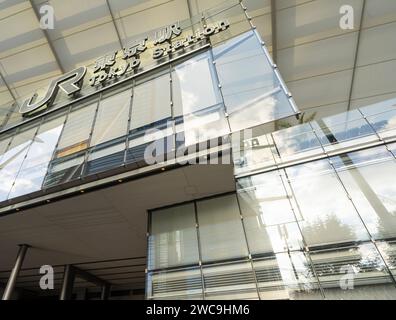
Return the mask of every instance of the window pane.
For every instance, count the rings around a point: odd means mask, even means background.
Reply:
[[[89,139],[95,114],[97,103],[92,101],[83,106],[78,106],[71,111],[68,116],[62,133],[58,145],[54,160],[52,161],[45,180],[44,185],[47,187],[66,182],[78,178],[81,174],[82,165],[85,158],[85,153],[89,143]]]
[[[170,77],[167,71],[163,75],[153,79],[144,79],[145,82],[138,84],[134,89],[131,124],[128,141],[127,162],[130,166],[141,167],[152,163],[149,161],[160,162],[175,144],[171,143],[171,147],[167,148],[168,142],[172,142],[171,138],[166,138],[173,134],[171,118],[170,91]],[[146,147],[155,149],[149,160],[145,158]],[[157,146],[156,140],[159,141]],[[160,146],[164,147],[161,150]]]
[[[365,228],[335,173],[327,160],[323,160],[292,167],[286,169],[294,199],[297,204],[296,212],[300,212],[301,218],[300,224],[305,241],[309,246],[322,245],[340,242],[363,240],[370,238]]]
[[[373,238],[378,239],[382,239],[391,238],[396,236],[396,185],[394,178],[394,174],[396,171],[396,161],[390,152],[384,147],[377,147],[357,152],[345,154],[338,157],[333,157],[332,160],[342,181],[346,188]]]
[[[262,49],[261,44],[253,32],[249,31],[213,49],[216,66],[222,88],[224,100],[229,118],[232,131],[238,130],[268,122],[294,113],[288,99],[283,91],[271,65],[267,59]]]
[[[13,198],[19,196],[32,192],[40,190],[45,176],[47,172],[48,165],[52,158],[53,154],[64,124],[65,116],[57,115],[55,119],[45,119],[45,122],[41,125],[37,134],[33,140],[14,185],[13,186],[9,198]]]
[[[175,67],[172,74],[174,113],[176,124],[176,128],[178,145],[190,146],[202,142],[225,135],[230,131],[227,123],[219,89],[215,80],[215,73],[211,62],[209,53],[205,52]]]
[[[224,136],[230,132],[226,119],[223,105],[219,104],[185,116],[181,119],[176,120],[176,129],[178,145],[190,146],[202,142],[208,141],[215,138]]]
[[[361,113],[357,110],[353,110],[348,112],[325,118],[311,123],[326,151],[329,151],[341,148],[349,147],[374,141],[379,141],[374,131],[367,121],[363,117]]]
[[[215,105],[221,102],[221,98],[219,90],[215,81],[214,71],[210,61],[208,51],[195,57],[175,67],[172,73],[173,95],[172,97],[174,105],[174,116],[183,116]]]
[[[303,252],[291,252],[289,253],[280,253],[253,261],[253,263],[259,288],[261,299],[266,300],[279,299],[302,300],[314,299],[317,300],[322,298],[321,294],[319,290],[319,285],[309,260]]]
[[[255,170],[275,166],[275,159],[276,151],[274,147],[274,143],[271,135],[259,135],[252,138],[252,135],[247,132],[239,132],[232,134],[232,146],[235,176],[246,172],[251,172]]]
[[[395,158],[396,156],[396,143],[392,143],[394,144],[389,144],[388,147],[389,149],[392,153]]]
[[[360,111],[367,117],[367,121],[373,126],[374,130],[378,133],[381,138],[385,139],[393,137],[396,135],[396,108],[395,110],[396,103],[396,99],[392,99],[384,101],[372,105],[360,108]]]
[[[303,248],[302,238],[290,203],[292,197],[291,193],[286,191],[282,181],[283,177],[276,171],[245,178],[239,179],[237,183],[238,189],[238,196],[249,245],[250,253],[255,254],[274,252],[281,252]]]
[[[93,133],[90,146],[91,146],[88,157],[88,161],[85,174],[91,174],[107,170],[116,167],[121,166],[124,161],[124,157],[126,145],[126,140],[125,136],[127,133],[132,89],[124,90],[115,94],[113,91],[111,96],[101,99],[95,121]]]
[[[238,262],[234,263],[218,264],[207,266],[203,266],[203,271],[205,290],[205,299],[217,299],[221,300],[232,299],[258,299],[257,290],[252,266],[250,262]]]
[[[68,117],[66,122],[65,127],[61,136],[57,150],[57,157],[61,157],[72,154],[87,148],[88,144],[88,139],[91,131],[92,125],[95,115],[95,110],[97,106],[97,103],[91,103],[89,105],[72,110]]]
[[[170,299],[174,300],[179,299],[183,300],[186,299],[202,299],[202,278],[200,268],[190,268],[186,269],[181,269],[163,272],[149,272],[147,279],[147,299]]]
[[[156,122],[171,117],[170,96],[170,87],[169,74],[165,74],[153,79],[139,84],[134,88],[131,121],[131,130],[145,126]]]
[[[112,140],[121,136],[126,136],[130,105],[131,93],[130,89],[103,99],[100,102],[99,107],[94,126],[91,143],[91,147],[107,141]]]
[[[344,248],[319,251],[311,251],[310,255],[326,298],[331,299],[396,299],[396,289],[388,272],[384,262],[373,244],[367,243],[353,247],[348,247]]]
[[[376,242],[377,247],[380,253],[393,276],[393,277],[396,281],[396,240],[391,240],[389,241],[384,241]]]
[[[238,204],[235,195],[230,195],[217,198],[197,202],[198,217],[202,258],[203,262],[244,257],[248,257],[248,252],[239,212]]]
[[[289,128],[278,131],[272,133],[273,138],[282,161],[289,161],[311,157],[319,154],[323,154],[323,150],[319,140],[313,131],[312,127],[308,124],[302,124]]]
[[[22,131],[17,133],[13,138],[10,145],[6,151],[1,159],[0,166],[0,201],[3,201],[7,199],[12,186],[14,182],[25,157],[27,153],[37,130],[38,123],[37,123],[31,127],[27,128]]]
[[[199,260],[197,233],[196,229],[194,204],[188,204],[160,210],[153,211],[151,215],[150,235],[148,244],[149,250],[148,266],[150,270],[192,264],[198,264]]]

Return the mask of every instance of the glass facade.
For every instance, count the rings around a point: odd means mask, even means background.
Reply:
[[[4,177],[0,200],[6,206],[6,200],[18,201],[21,196],[31,197],[32,193],[67,183],[76,184],[80,178],[108,175],[122,168],[135,169],[162,162],[185,154],[192,146],[193,153],[200,149],[199,145],[212,140],[221,145],[229,134],[235,131],[295,114],[292,103],[282,88],[257,34],[253,31],[241,32],[243,33],[229,41],[232,32],[212,47],[159,68],[154,72],[130,80],[110,90],[95,94],[81,102],[75,103],[59,112],[45,116],[33,124],[24,124],[4,135],[2,142],[2,160],[1,173]],[[238,112],[255,115],[259,110],[265,117],[239,121],[245,116],[237,116]],[[250,87],[250,83],[256,83],[253,91]]]
[[[395,256],[396,216],[396,184],[393,178],[396,164],[392,111],[395,105],[394,99],[345,113],[265,134],[260,130],[249,132],[250,136],[246,139],[246,132],[232,133],[236,193],[199,200],[177,207],[177,213],[169,217],[170,208],[150,211],[148,244],[160,241],[167,233],[158,231],[158,224],[164,219],[172,222],[172,232],[183,234],[186,229],[179,229],[177,220],[189,219],[189,232],[188,245],[195,254],[194,259],[164,266],[152,265],[159,258],[154,246],[149,245],[147,299],[177,298],[214,299],[396,299]],[[179,237],[180,243],[167,243],[167,251],[184,249],[183,237]],[[160,291],[155,289],[169,284],[167,274],[172,275],[172,289]],[[382,114],[389,113],[389,118]]]
[[[164,57],[153,59],[155,47],[152,42],[141,53],[139,67],[109,81],[92,86],[85,80],[80,91],[72,97],[60,92],[51,105],[29,119],[18,112],[20,101],[0,108],[0,211],[7,214],[30,200],[62,190],[105,178],[107,182],[117,181],[116,174],[135,170],[140,173],[165,167],[186,155],[197,158],[201,147],[214,144],[231,152],[234,177],[233,192],[200,198],[206,192],[189,193],[196,185],[186,186],[183,196],[190,201],[148,211],[146,299],[287,299],[296,300],[319,299],[396,299],[396,98],[363,107],[357,105],[354,91],[359,84],[359,72],[353,75],[348,104],[340,109],[349,111],[330,116],[316,117],[316,111],[305,121],[304,116],[293,118],[299,113],[263,42],[240,1],[233,0],[225,7],[221,5],[180,23],[183,33],[170,39]],[[280,61],[305,60],[306,56],[297,50],[317,40],[299,39],[292,44],[283,37],[277,52]],[[294,70],[285,73],[291,86],[311,78],[322,86],[331,87],[328,82],[318,80],[293,62]],[[335,106],[319,91],[306,96],[320,97],[319,106],[306,104],[306,112]],[[356,60],[354,66],[341,71],[322,68],[326,76],[374,65],[371,61],[361,67]],[[179,52],[171,50],[189,35],[190,39]],[[217,28],[210,37],[200,37],[198,30],[211,33],[211,24]],[[277,10],[274,15],[290,14],[292,6]],[[309,91],[314,91],[314,83],[308,83]],[[218,21],[231,22],[227,28]],[[335,40],[324,33],[325,41]],[[212,156],[209,150],[203,157]],[[287,56],[288,50],[297,52]],[[302,7],[315,5],[315,1]]]
[[[384,146],[380,146],[279,169],[247,176],[236,179],[237,193],[200,200],[178,207],[176,213],[169,214],[174,209],[154,210],[150,214],[149,253],[147,287],[147,299],[169,298],[183,291],[183,298],[252,299],[396,299],[394,252],[394,242],[396,227],[396,184],[392,180],[396,162],[394,155]],[[177,243],[168,241],[166,250],[182,253],[186,244],[194,254],[194,259],[186,260],[180,258],[176,264],[159,265],[151,262],[161,259],[153,244],[167,238],[167,231],[157,231],[164,226],[164,220],[172,223],[172,235],[180,234]],[[194,295],[180,278],[188,278],[193,267],[197,279],[201,273],[201,281],[192,290],[202,289],[199,296]],[[158,293],[154,288],[162,286],[163,276],[168,273],[173,275],[175,292],[171,290]],[[187,218],[189,227],[179,228],[182,224]]]

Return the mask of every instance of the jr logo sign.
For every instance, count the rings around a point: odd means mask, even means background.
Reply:
[[[59,88],[63,90],[68,96],[81,90],[82,81],[87,71],[86,67],[80,67],[65,74],[58,78],[53,80],[50,85],[44,97],[39,101],[33,102],[37,97],[36,93],[29,99],[24,102],[20,108],[20,112],[24,115],[28,114],[48,104],[51,104],[55,98]]]

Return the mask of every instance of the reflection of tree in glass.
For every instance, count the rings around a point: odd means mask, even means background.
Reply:
[[[356,239],[356,235],[354,231],[349,225],[343,224],[335,214],[329,214],[327,215],[318,217],[312,220],[306,221],[303,228],[303,233],[307,241],[309,246],[321,244],[322,245],[330,243],[345,241],[350,241]]]

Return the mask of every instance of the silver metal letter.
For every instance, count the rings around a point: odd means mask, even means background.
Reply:
[[[45,96],[39,101],[34,102],[37,97],[37,92],[29,99],[24,102],[20,108],[19,112],[24,115],[33,111],[45,105],[50,105],[55,98],[59,88],[68,95],[70,95],[81,90],[81,83],[86,73],[87,69],[86,67],[80,67],[63,75],[57,79],[54,79],[51,83],[47,91]]]

